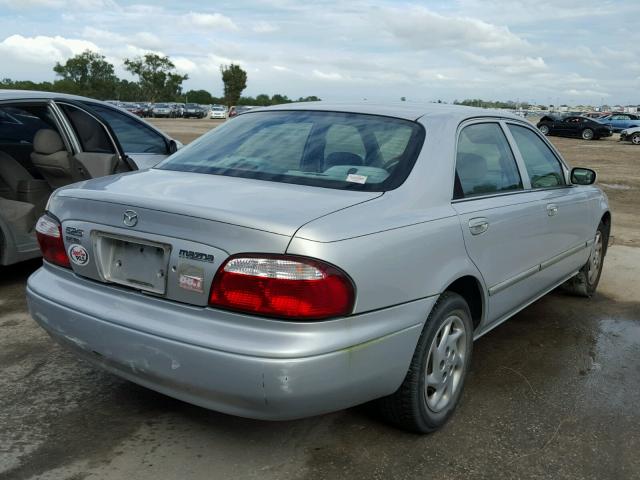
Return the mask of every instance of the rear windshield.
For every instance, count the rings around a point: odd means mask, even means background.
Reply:
[[[193,172],[335,188],[371,191],[386,191],[397,187],[404,181],[411,170],[424,140],[424,130],[418,123],[400,119],[372,115],[311,111],[265,111],[248,113],[227,122],[176,153],[156,167],[160,169]]]

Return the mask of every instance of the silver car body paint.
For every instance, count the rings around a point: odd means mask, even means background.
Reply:
[[[598,223],[608,209],[607,198],[598,187],[574,185],[452,201],[458,131],[466,123],[486,120],[535,127],[507,113],[468,108],[436,106],[340,105],[323,103],[281,106],[273,109],[307,109],[378,114],[420,121],[428,134],[412,172],[400,187],[384,193],[348,191],[193,173],[153,170],[100,178],[60,189],[50,202],[50,211],[67,227],[88,233],[81,238],[64,239],[85,246],[91,259],[85,266],[71,265],[74,272],[47,264],[29,278],[27,296],[32,315],[52,336],[96,364],[137,383],[193,403],[232,414],[265,419],[297,418],[344,408],[392,393],[402,383],[424,323],[439,295],[455,280],[472,276],[482,290],[483,306],[474,336],[480,336],[572,276],[587,260]],[[355,282],[357,294],[353,315],[323,322],[288,322],[217,310],[207,306],[208,288],[218,267],[229,255],[243,252],[288,253],[318,258],[341,267]],[[139,238],[157,245],[172,245],[167,291],[160,296],[103,283],[103,272],[95,260],[96,235]],[[213,257],[212,263],[185,261],[200,268],[206,288],[201,292],[181,288],[176,277],[185,259],[177,254],[182,250]],[[123,224],[123,212],[134,209],[139,221],[133,228]],[[490,226],[483,235],[470,234],[479,217]],[[550,203],[558,214],[549,215]],[[531,186],[522,171],[525,187]]]

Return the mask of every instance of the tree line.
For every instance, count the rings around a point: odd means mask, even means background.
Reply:
[[[300,101],[319,101],[317,96],[301,97],[295,100],[280,94],[269,95],[261,94],[254,97],[242,96],[247,80],[247,73],[239,65],[221,65],[220,70],[224,86],[223,96],[219,97],[213,96],[207,89],[183,91],[182,84],[189,76],[178,73],[174,64],[168,57],[151,53],[138,57],[124,60],[125,69],[135,77],[135,81],[118,78],[114,67],[103,55],[88,50],[68,59],[62,64],[58,62],[52,69],[58,78],[53,81],[36,82],[30,81],[18,81],[7,78],[0,80],[0,88],[5,89],[38,90],[74,94],[104,100],[163,102],[184,102],[204,104],[247,105],[265,106]]]

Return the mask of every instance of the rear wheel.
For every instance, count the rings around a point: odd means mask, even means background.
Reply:
[[[583,130],[581,135],[583,140],[593,140],[594,138],[594,131],[592,130],[593,129],[587,128]]]
[[[604,259],[607,248],[608,236],[607,229],[601,221],[595,235],[590,256],[586,263],[577,274],[562,285],[563,289],[572,294],[585,297],[590,297],[595,293],[601,276]]]
[[[550,130],[548,126],[546,125],[541,125],[539,128],[540,132],[544,135],[549,135]]]
[[[635,132],[631,137],[631,142],[635,145],[640,145],[640,132]]]
[[[473,325],[468,304],[459,294],[446,292],[441,295],[426,321],[407,374],[400,388],[393,394],[378,400],[374,404],[379,412],[387,421],[403,429],[420,433],[430,433],[442,427],[453,413],[459,401],[471,360],[473,336]]]

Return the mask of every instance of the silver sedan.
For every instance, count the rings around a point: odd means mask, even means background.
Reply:
[[[430,432],[445,424],[459,401],[471,360],[472,342],[560,284],[578,295],[591,296],[598,285],[611,225],[608,203],[591,169],[570,168],[536,128],[524,120],[504,112],[438,105],[350,105],[321,103],[254,109],[210,132],[150,170],[89,180],[56,190],[36,227],[45,264],[29,278],[27,293],[31,316],[55,339],[94,364],[141,385],[207,408],[251,418],[281,420],[320,414],[372,401],[381,414],[395,425],[412,431]]]

